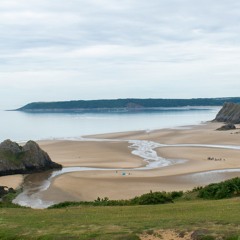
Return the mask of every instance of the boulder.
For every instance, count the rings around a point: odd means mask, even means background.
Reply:
[[[63,166],[52,161],[47,153],[41,149],[37,143],[33,141],[28,141],[23,147],[14,142],[10,140],[6,140],[0,144],[0,176],[6,175],[17,174],[21,174],[37,172],[52,169],[59,169]]]
[[[232,130],[236,129],[235,125],[231,123],[227,123],[229,124],[224,125],[217,129],[217,130],[222,131]]]

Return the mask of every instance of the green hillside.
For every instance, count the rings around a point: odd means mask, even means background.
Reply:
[[[16,110],[23,111],[47,111],[56,110],[54,111],[61,110],[73,110],[80,109],[84,110],[90,109],[94,110],[99,109],[134,109],[149,108],[170,107],[174,107],[197,106],[222,106],[225,102],[229,102],[240,103],[240,97],[233,98],[206,98],[184,99],[125,99],[120,99],[98,100],[81,100],[75,101],[53,102],[36,102],[30,103]]]

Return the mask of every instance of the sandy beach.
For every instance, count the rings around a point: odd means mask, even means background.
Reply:
[[[54,200],[58,202],[69,200],[76,201],[94,200],[98,197],[108,197],[111,199],[125,199],[151,191],[157,191],[188,190],[200,185],[204,185],[214,181],[218,181],[218,175],[210,174],[204,177],[201,177],[195,173],[212,170],[240,168],[239,154],[240,150],[228,149],[222,149],[203,147],[168,146],[155,149],[159,156],[169,159],[179,159],[188,160],[183,163],[155,169],[142,171],[134,170],[125,170],[117,171],[113,170],[101,171],[87,171],[67,173],[54,178],[50,187],[41,193],[44,200]],[[131,144],[124,140],[142,140],[153,141],[158,143],[171,145],[178,144],[203,144],[226,145],[239,145],[240,131],[239,129],[227,131],[215,131],[222,123],[208,123],[207,124],[195,126],[190,126],[186,128],[157,130],[150,132],[143,131],[107,134],[92,136],[87,136],[88,141],[40,141],[39,144],[44,150],[48,152],[53,161],[60,163],[65,167],[82,166],[86,167],[107,168],[138,168],[146,164],[141,157],[132,154]],[[224,175],[225,179],[233,177],[239,176],[239,172],[230,172]]]
[[[150,132],[140,131],[105,134],[91,136],[87,136],[82,140],[46,140],[38,142],[41,148],[45,150],[50,156],[52,160],[63,165],[64,168],[71,167],[79,167],[98,168],[93,170],[72,172],[62,174],[51,179],[51,183],[48,189],[39,193],[42,200],[55,202],[70,201],[87,201],[94,200],[98,197],[102,198],[107,197],[111,199],[127,199],[151,191],[160,191],[189,190],[197,186],[202,186],[211,183],[235,177],[240,175],[240,171],[218,172],[213,170],[240,169],[240,162],[239,157],[240,149],[230,149],[224,148],[224,146],[239,146],[240,129],[225,131],[217,131],[215,130],[223,124],[221,123],[208,123],[201,125],[191,126],[175,129],[167,129],[155,130]],[[154,142],[157,147],[153,149],[155,151],[148,153],[149,149],[145,149],[146,153],[155,155],[171,162],[168,166],[145,169],[147,163],[143,156],[139,155],[133,154],[135,149],[132,144],[137,141],[144,144]],[[16,188],[20,186],[24,180],[24,176],[20,175],[0,177],[0,185]],[[52,174],[34,175],[26,177],[27,181],[39,183]],[[222,148],[216,148],[216,145],[224,145]],[[214,145],[214,148],[208,145]],[[143,148],[147,147],[143,144]]]
[[[6,186],[10,188],[10,187],[15,189],[20,187],[23,181],[24,176],[22,175],[11,175],[7,176],[1,176],[0,179],[0,186]]]

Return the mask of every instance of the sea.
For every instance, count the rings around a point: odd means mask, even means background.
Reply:
[[[76,139],[86,135],[130,131],[135,131],[142,130],[149,131],[157,129],[170,128],[176,128],[187,127],[192,125],[201,124],[214,119],[221,107],[200,107],[163,108],[131,111],[113,110],[115,111],[77,112],[45,113],[41,112],[33,113],[29,112],[11,111],[0,111],[0,141],[7,139],[20,142],[30,140],[64,139]]]

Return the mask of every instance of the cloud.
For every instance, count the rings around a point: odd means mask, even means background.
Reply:
[[[59,0],[43,1],[27,0],[1,0],[0,5],[0,72],[1,96],[8,96],[13,87],[15,101],[53,100],[53,96],[46,90],[55,87],[58,93],[54,95],[55,100],[62,99],[132,97],[170,97],[233,96],[238,94],[236,89],[240,87],[239,77],[240,35],[239,37],[240,3],[234,0],[204,0],[199,2],[188,0],[171,0],[167,1],[159,0],[148,1],[144,0],[87,0],[73,0],[67,1]],[[42,89],[41,93],[36,98],[32,93],[37,89]],[[17,90],[25,93],[25,97],[18,95]]]

